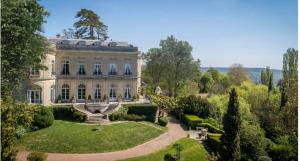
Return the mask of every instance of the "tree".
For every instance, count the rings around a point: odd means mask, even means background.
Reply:
[[[273,75],[273,74],[272,72],[269,78],[268,87],[268,92],[270,93],[274,88]]]
[[[283,78],[281,82],[281,109],[282,109],[284,113],[283,117],[285,124],[288,128],[289,130],[287,131],[292,131],[297,132],[297,123],[298,118],[297,114],[298,108],[298,51],[294,49],[288,49],[286,53],[284,54],[283,59],[283,68],[282,72],[283,74]]]
[[[108,38],[107,33],[107,26],[101,21],[99,16],[91,10],[85,9],[80,9],[82,10],[78,11],[75,17],[75,18],[79,18],[79,20],[73,24],[76,29],[76,33],[75,34],[79,36],[77,37],[82,37],[86,39],[96,39],[104,41],[105,40]]]
[[[269,81],[271,78],[272,76],[273,78],[273,73],[269,66],[267,66],[265,70],[264,68],[261,72],[261,83],[267,86],[269,85]]]
[[[160,43],[161,48],[162,52],[164,55],[164,59],[166,66],[166,71],[164,75],[165,77],[166,83],[168,84],[168,88],[169,96],[175,96],[175,98],[178,94],[178,90],[180,86],[181,82],[185,82],[186,80],[193,79],[195,71],[199,70],[200,68],[200,60],[196,61],[195,62],[191,54],[192,48],[188,42],[184,41],[178,41],[175,37],[171,35],[165,40],[161,40]]]
[[[222,140],[224,145],[225,145],[227,153],[226,154],[225,159],[229,161],[239,161],[241,157],[240,154],[240,139],[241,119],[241,115],[239,109],[238,95],[237,94],[234,88],[233,88],[230,94],[230,95],[227,112],[224,116],[223,121],[224,133],[225,131],[224,137]]]
[[[41,34],[42,30],[42,24],[45,22],[44,17],[48,15],[48,12],[35,0],[30,0],[26,1],[20,0],[13,1],[3,1],[1,11],[2,15],[1,24],[1,75],[1,95],[3,100],[5,100],[7,96],[11,96],[15,93],[17,93],[17,89],[24,78],[28,78],[28,72],[30,67],[43,68],[43,67],[40,63],[44,57],[46,52],[47,45],[46,40]]]
[[[209,92],[211,87],[212,87],[212,86],[214,82],[214,80],[211,73],[207,72],[201,77],[200,82],[201,85],[200,92]]]
[[[249,80],[249,77],[247,72],[243,67],[241,64],[235,64],[230,67],[230,70],[228,74],[231,82],[236,85],[241,85],[241,83],[247,80]]]
[[[63,32],[63,38],[69,39],[78,38],[76,39],[80,38],[76,36],[78,35],[76,35],[74,29],[70,28],[66,29],[64,29]]]

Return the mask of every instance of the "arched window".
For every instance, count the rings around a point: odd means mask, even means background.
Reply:
[[[130,88],[128,87],[126,87],[125,90],[124,98],[128,100],[129,99],[131,98]]]
[[[78,86],[78,99],[85,99],[85,92],[86,88],[85,90],[85,85],[81,84]]]
[[[131,64],[126,63],[125,66],[125,73],[123,74],[128,75],[132,75]]]
[[[94,96],[94,99],[101,99],[101,94],[100,85],[96,85]]]
[[[69,75],[70,74],[69,69],[69,61],[65,61],[63,62],[62,75]]]
[[[62,96],[62,100],[69,100],[69,85],[65,84],[63,85],[62,86],[62,93],[61,91]]]

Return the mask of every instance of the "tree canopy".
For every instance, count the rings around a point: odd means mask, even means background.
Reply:
[[[76,30],[75,36],[86,39],[92,39],[105,40],[108,38],[107,33],[107,27],[101,20],[100,22],[100,17],[94,12],[92,10],[84,9],[80,9],[82,10],[78,11],[75,17],[79,19],[78,21],[74,23],[74,26]]]

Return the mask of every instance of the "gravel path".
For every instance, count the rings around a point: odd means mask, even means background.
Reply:
[[[177,120],[173,119],[171,119],[167,126],[168,127],[168,131],[160,136],[138,146],[125,150],[103,153],[80,154],[75,154],[53,153],[48,153],[48,161],[111,161],[129,158],[145,155],[152,153],[161,149],[162,149],[178,140],[187,136],[187,132],[185,131]],[[19,152],[17,158],[21,161],[26,161],[26,156],[27,156],[29,152],[24,151],[20,151],[22,152]]]

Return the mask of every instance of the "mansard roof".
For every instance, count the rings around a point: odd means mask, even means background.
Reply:
[[[86,50],[101,51],[108,51],[127,52],[137,52],[139,48],[125,42],[109,41],[90,40],[82,39],[65,39],[57,38],[55,39],[48,39],[49,43],[56,46],[56,49],[61,50],[78,50],[82,51]]]

